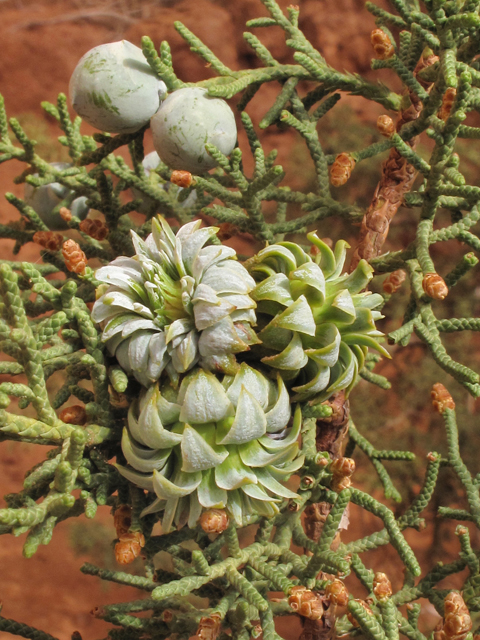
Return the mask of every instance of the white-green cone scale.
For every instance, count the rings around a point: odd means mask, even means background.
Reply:
[[[235,376],[224,376],[221,383],[212,373],[197,368],[185,376],[177,392],[169,384],[161,387],[157,384],[142,393],[140,399],[132,405],[122,440],[122,450],[129,467],[117,465],[118,470],[130,481],[156,495],[155,499],[142,515],[163,511],[162,529],[167,533],[172,525],[195,527],[203,509],[224,508],[239,526],[246,525],[257,515],[274,516],[282,499],[296,496],[282,484],[303,465],[303,456],[299,455],[298,439],[301,425],[301,412],[298,408],[291,424],[291,401],[280,375],[274,383],[252,367],[243,364]]]
[[[234,354],[248,350],[250,345],[258,341],[252,326],[256,324],[255,303],[249,295],[255,285],[255,281],[237,260],[234,249],[219,245],[206,245],[219,229],[215,227],[200,228],[202,221],[194,221],[182,226],[175,236],[165,219],[160,217],[153,221],[151,234],[143,241],[132,231],[136,255],[132,257],[120,257],[96,272],[96,278],[104,284],[104,290],[94,306],[91,317],[103,327],[102,339],[127,373],[134,375],[143,386],[147,387],[156,382],[165,369],[173,381],[198,364],[207,369],[233,374],[238,368]]]
[[[251,295],[256,300],[260,331],[257,335],[262,342],[260,347],[263,363],[279,371],[284,379],[292,381],[293,401],[314,400],[319,403],[340,390],[350,391],[364,363],[368,346],[389,357],[388,352],[378,343],[383,334],[375,328],[375,321],[383,316],[375,309],[383,300],[381,296],[364,290],[372,277],[373,269],[362,259],[352,274],[342,274],[348,243],[339,240],[333,251],[312,232],[307,237],[313,243],[314,251],[311,256],[294,243],[284,242],[268,246],[247,262],[249,270],[258,283]]]

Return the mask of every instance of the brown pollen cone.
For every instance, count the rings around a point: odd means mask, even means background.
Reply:
[[[444,385],[440,383],[435,383],[432,388],[431,392],[432,404],[434,409],[440,413],[443,413],[447,409],[455,409],[455,403],[451,395]]]
[[[334,459],[330,465],[330,470],[332,474],[331,489],[336,492],[339,492],[351,486],[351,477],[355,469],[355,462],[352,458],[341,457],[341,458]]]
[[[75,406],[68,407],[62,410],[59,415],[59,419],[63,421],[64,423],[69,424],[84,425],[87,420],[87,415],[84,406],[78,405],[73,405]]]
[[[170,177],[170,182],[174,184],[179,187],[186,188],[192,185],[193,179],[192,175],[190,172],[182,170],[173,170]]]
[[[71,210],[66,207],[61,207],[59,211],[59,215],[61,216],[64,221],[68,222],[72,219],[72,215]]]
[[[226,511],[219,509],[210,509],[203,512],[199,520],[199,524],[205,533],[221,533],[226,530],[229,524],[229,519]]]
[[[390,138],[395,132],[395,125],[392,118],[387,115],[380,115],[377,120],[377,128],[383,137]]]
[[[122,534],[115,546],[115,555],[116,561],[120,564],[129,564],[135,560],[140,555],[142,547],[144,547],[145,543],[144,535],[140,532],[133,532]]]
[[[53,253],[57,251],[62,247],[63,239],[62,234],[56,232],[50,231],[37,231],[33,237],[33,241],[38,244],[44,248],[48,251]]]
[[[349,597],[348,591],[345,585],[340,579],[335,579],[328,583],[325,589],[325,597],[333,604],[341,607],[346,606],[348,602]]]
[[[374,576],[373,585],[373,592],[375,596],[378,600],[382,601],[386,600],[391,597],[393,592],[391,583],[389,579],[386,574],[381,572],[377,572]]]
[[[441,300],[445,299],[449,292],[448,288],[443,279],[439,274],[435,273],[425,273],[422,283],[422,286],[426,294],[430,297],[436,300]]]
[[[389,37],[382,29],[374,29],[371,33],[371,43],[375,53],[378,59],[385,60],[391,58],[395,54],[395,50]]]
[[[103,241],[107,237],[108,233],[108,229],[104,222],[98,219],[91,219],[87,218],[80,223],[79,227],[81,231],[94,239],[98,241]]]
[[[195,635],[190,637],[189,640],[216,640],[220,632],[221,628],[221,624],[222,620],[219,614],[214,614],[209,616],[201,618]]]
[[[383,285],[383,291],[388,294],[394,294],[399,289],[406,278],[406,272],[400,269],[389,274],[389,276],[384,280]]]
[[[81,275],[83,274],[87,265],[87,259],[84,252],[83,252],[78,244],[74,240],[70,239],[63,243],[62,252],[67,269],[72,272]]]
[[[452,108],[455,101],[456,95],[456,89],[449,86],[446,90],[442,100],[442,104],[438,112],[438,117],[444,121],[446,121],[450,114]]]
[[[444,601],[444,618],[437,626],[434,633],[434,640],[464,640],[472,628],[472,622],[469,611],[461,595],[456,592],[450,592],[446,597]]]
[[[344,185],[348,181],[355,166],[356,161],[350,154],[342,152],[336,156],[335,160],[332,165],[330,171],[330,181],[332,185],[336,187]]]
[[[291,588],[288,599],[288,603],[293,611],[294,611],[300,615],[311,620],[320,620],[324,613],[324,608],[321,596],[307,588],[302,586],[296,586]]]

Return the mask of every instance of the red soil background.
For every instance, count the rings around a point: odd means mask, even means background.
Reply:
[[[56,136],[59,132],[39,107],[42,100],[55,101],[59,92],[67,92],[69,79],[78,59],[93,46],[124,38],[139,46],[142,34],[150,35],[157,46],[164,38],[171,44],[176,73],[185,81],[196,81],[212,74],[204,62],[192,53],[173,27],[173,21],[179,20],[192,30],[232,69],[241,69],[257,64],[242,35],[244,21],[267,13],[258,0],[185,0],[167,3],[139,0],[81,2],[74,0],[54,1],[0,0],[0,89],[10,116],[36,114]],[[142,598],[142,593],[130,588],[101,583],[99,579],[82,575],[78,569],[86,559],[114,569],[113,553],[109,543],[115,536],[109,509],[100,509],[95,521],[64,522],[57,527],[51,545],[41,548],[31,560],[24,559],[21,553],[24,537],[2,536],[0,540],[0,599],[4,604],[2,615],[36,626],[63,640],[77,629],[85,640],[106,636],[109,626],[89,614],[96,605]],[[363,0],[300,0],[300,26],[329,62],[340,70],[359,72],[371,78],[369,34],[374,26],[373,17],[363,9]],[[43,458],[44,452],[38,447],[20,443],[5,442],[0,445],[0,494],[20,491],[25,471]],[[258,35],[279,61],[291,61],[291,53],[278,29],[257,30]],[[22,195],[23,187],[11,181],[24,168],[14,161],[0,165],[0,191]],[[280,146],[279,162],[287,166],[294,163],[284,134],[273,128],[263,138],[268,149]],[[248,109],[256,123],[275,99],[278,87],[265,87]],[[356,521],[355,531],[347,532],[346,539],[359,536],[359,528],[366,533],[379,527],[356,508],[351,517]],[[353,110],[362,117],[375,123],[377,111],[365,113],[366,104],[362,99],[347,99]],[[4,199],[0,199],[0,221],[18,219],[18,213]],[[286,638],[298,638],[298,623],[284,625],[277,630]],[[22,249],[17,259],[36,260],[39,254],[34,244]],[[12,241],[0,240],[1,258],[11,258]],[[388,551],[384,549],[372,556],[372,565],[384,566]],[[418,550],[432,541],[414,533],[409,535]],[[399,408],[394,401],[388,413],[396,420]],[[390,366],[390,374],[403,366],[400,362]],[[0,632],[0,640],[12,637]],[[392,570],[399,568],[392,557]],[[279,0],[284,9],[289,0]]]

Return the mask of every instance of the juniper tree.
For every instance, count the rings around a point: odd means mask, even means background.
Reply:
[[[15,182],[27,185],[25,199],[5,194],[21,217],[0,227],[0,236],[14,241],[14,254],[30,241],[42,245],[42,264],[0,260],[2,360],[0,372],[11,377],[0,384],[0,438],[48,446],[45,460],[27,472],[22,490],[6,496],[7,507],[0,510],[0,533],[26,534],[24,553],[28,558],[53,538],[57,522],[83,514],[93,519],[98,506],[111,506],[117,532],[116,559],[121,565],[143,555],[145,576],[84,564],[82,572],[146,591],[144,599],[99,607],[95,615],[113,624],[109,638],[223,637],[276,639],[281,633],[280,617],[297,615],[304,624],[303,638],[361,634],[371,640],[426,639],[418,625],[423,599],[428,599],[440,616],[434,638],[473,638],[471,613],[480,610],[479,552],[472,547],[471,532],[480,525],[479,484],[460,456],[454,399],[441,382],[433,386],[433,403],[445,422],[445,449],[427,454],[423,487],[401,516],[352,483],[355,448],[366,453],[390,500],[402,499],[383,461],[412,461],[415,453],[396,450],[393,440],[380,451],[355,426],[348,399],[360,377],[387,391],[391,383],[373,369],[381,357],[389,357],[376,324],[384,306],[402,285],[411,291],[401,326],[387,335],[389,344],[406,345],[414,333],[427,348],[443,383],[454,377],[474,398],[480,395],[479,374],[449,355],[441,334],[480,329],[478,317],[438,317],[450,289],[477,264],[480,187],[469,185],[459,168],[456,140],[480,138],[480,128],[463,124],[469,113],[479,111],[478,2],[393,0],[393,13],[367,2],[378,28],[372,33],[373,69],[391,69],[403,84],[402,93],[331,67],[299,28],[299,8],[291,5],[284,14],[274,0],[261,0],[268,15],[249,21],[245,38],[260,62],[254,69],[232,71],[181,22],[175,28],[217,75],[192,85],[176,75],[168,42],[162,42],[158,52],[147,35],[142,41],[143,57],[132,53],[157,94],[139,121],[118,122],[122,109],[107,91],[93,95],[84,116],[103,110],[110,133],[82,134],[80,117],[70,118],[65,94],[42,108],[58,122],[71,164],[47,163],[17,121],[0,111],[0,162],[18,160],[26,166]],[[174,166],[177,153],[162,155],[161,106],[182,94],[213,101],[235,99],[255,167],[250,175],[243,170],[242,151],[233,141],[225,148],[207,135],[191,164]],[[424,573],[403,532],[424,527],[423,513],[442,484],[441,467],[449,467],[466,494],[464,508],[441,507],[437,516],[458,521],[458,559]],[[346,92],[384,107],[377,125],[385,140],[364,147],[325,153],[317,125]],[[290,189],[284,170],[262,146],[261,131],[272,126],[291,127],[304,142],[314,168],[316,184],[307,192]],[[375,156],[386,157],[369,208],[337,201],[331,187],[345,184],[360,163]],[[383,525],[378,532],[344,543],[339,533],[347,527],[350,502],[375,515]],[[416,238],[397,252],[383,252],[390,225],[400,206],[410,209]],[[388,560],[382,573],[369,570],[368,552],[390,544],[405,567],[403,587],[393,593]],[[329,217],[362,225],[349,265],[345,265],[347,244],[338,237],[333,249],[322,238]],[[430,247],[453,239],[463,243],[458,263],[450,273],[439,274]],[[261,41],[262,29],[281,31],[295,61],[280,64]],[[248,115],[249,102],[267,82],[279,88],[277,97],[257,124]],[[221,241],[240,231],[262,248],[255,255],[238,256]],[[161,157],[145,162],[144,141],[149,119],[161,105],[154,119]],[[0,629],[27,638],[52,638],[47,633],[0,616]],[[444,579],[465,572],[461,592],[438,587]],[[243,547],[237,533],[249,524],[255,527],[255,541]],[[364,589],[348,594],[343,579],[353,571]],[[45,383],[56,372],[63,372],[62,385],[49,397]],[[367,291],[372,277],[386,275],[382,294]],[[154,564],[160,550],[171,555],[172,572]],[[422,135],[433,142],[428,159],[416,150]],[[48,217],[31,193],[49,196]],[[203,610],[191,605],[191,593],[208,599]],[[437,215],[448,210],[452,223],[440,228]],[[163,535],[151,535],[156,521],[163,520]],[[297,476],[297,492],[284,485],[290,476]],[[74,107],[83,111],[81,96],[74,94]],[[130,161],[115,152],[128,146]],[[103,215],[85,218],[87,207]],[[18,410],[8,411],[12,398],[18,399]],[[178,106],[168,113],[175,119],[182,112]],[[31,405],[36,418],[21,413]],[[219,226],[200,228],[201,219]],[[89,63],[92,76],[102,70]]]

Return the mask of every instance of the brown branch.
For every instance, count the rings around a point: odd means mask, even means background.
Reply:
[[[382,166],[382,174],[374,193],[372,201],[362,221],[359,242],[353,254],[350,266],[352,272],[362,258],[368,261],[379,255],[389,232],[390,223],[401,205],[405,194],[411,189],[417,174],[416,170],[400,155],[396,149],[392,148],[388,158]],[[403,125],[418,118],[423,106],[416,94],[409,92],[411,105],[406,110],[402,110],[395,129],[399,131]],[[421,58],[415,70],[415,75],[438,60],[438,56],[431,56],[426,59]],[[408,144],[414,149],[418,138],[413,138]],[[428,91],[428,85],[419,80]]]
[[[317,420],[316,437],[316,445],[317,451],[328,452],[332,460],[341,457],[341,448],[345,437],[348,431],[349,409],[349,402],[345,397],[345,391],[333,395],[328,402],[333,411],[331,417]],[[325,605],[325,614],[320,620],[305,619],[304,626],[299,640],[332,640],[335,636],[335,624],[336,618],[335,607],[329,607]],[[305,516],[304,525],[307,536],[316,542],[320,539],[323,527],[331,507],[330,503],[322,502],[309,505],[305,510]],[[339,543],[339,533],[332,544],[337,547]]]

